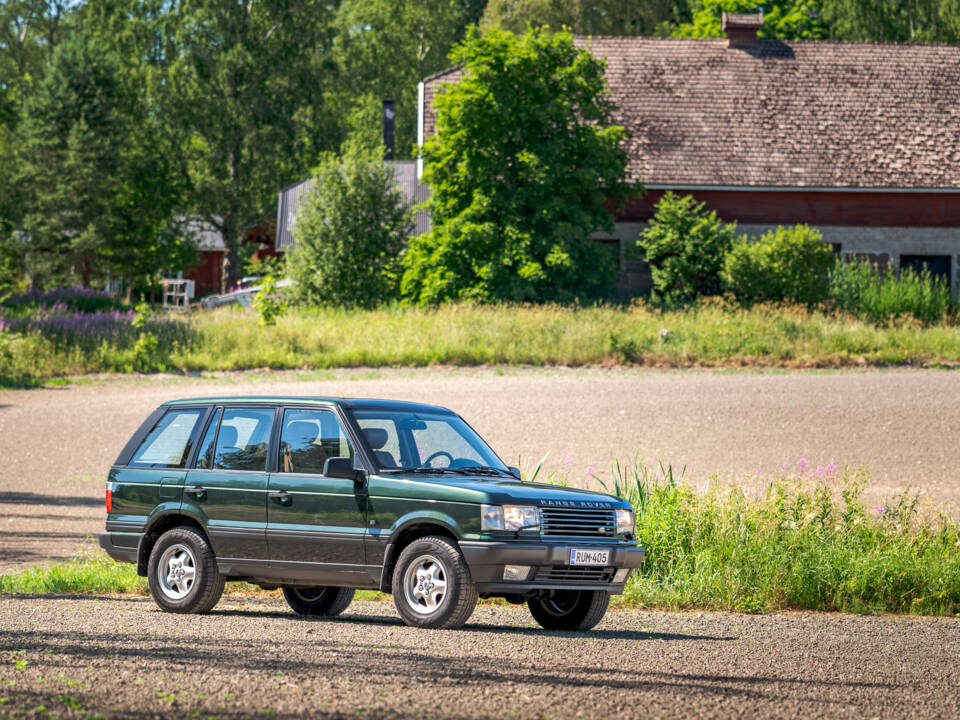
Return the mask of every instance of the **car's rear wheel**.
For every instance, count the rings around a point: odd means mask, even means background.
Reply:
[[[324,586],[316,587],[285,587],[282,590],[285,600],[294,612],[300,615],[309,616],[335,617],[342,613],[354,598],[355,590],[351,588],[331,587]]]
[[[191,527],[177,527],[166,532],[154,544],[148,562],[148,582],[152,597],[163,611],[179,613],[206,613],[215,606],[223,593],[226,578],[219,573],[213,551],[203,536]]]
[[[602,591],[566,591],[556,591],[551,597],[532,599],[528,601],[528,607],[535,620],[544,628],[550,630],[568,630],[585,631],[593,628],[603,617],[609,605],[610,594]]]
[[[408,625],[425,628],[456,628],[462,626],[474,611],[478,596],[467,565],[459,550],[451,540],[437,536],[429,536],[414,541],[401,552],[393,573],[392,588],[394,602],[402,618]]]

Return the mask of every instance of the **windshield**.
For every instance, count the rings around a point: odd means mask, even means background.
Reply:
[[[354,417],[362,430],[380,470],[417,469],[454,470],[463,468],[484,469],[489,468],[504,472],[508,469],[477,433],[456,415],[384,410],[363,410],[354,412]]]

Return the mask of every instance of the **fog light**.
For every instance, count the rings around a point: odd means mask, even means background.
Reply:
[[[503,580],[508,581],[521,581],[527,579],[530,571],[530,566],[514,565],[505,565],[503,573]]]
[[[619,584],[625,583],[628,578],[630,574],[631,570],[630,568],[622,568],[618,569],[614,577],[614,583]]]

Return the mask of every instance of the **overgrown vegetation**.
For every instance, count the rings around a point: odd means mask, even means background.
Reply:
[[[884,272],[867,262],[836,263],[831,273],[829,283],[829,293],[832,301],[840,308],[864,319],[879,323],[888,323],[891,319],[908,316],[928,324],[939,322],[954,312],[951,303],[949,282],[945,279],[932,276],[926,269],[917,272],[911,269],[902,269],[898,273],[891,271]]]
[[[954,366],[960,363],[960,330],[951,320],[929,327],[912,318],[898,319],[881,326],[845,314],[796,306],[758,305],[747,309],[736,303],[713,298],[680,310],[662,311],[641,301],[629,306],[570,307],[557,305],[448,305],[437,308],[388,307],[372,310],[291,308],[270,327],[257,322],[250,312],[239,308],[148,320],[147,327],[158,340],[152,362],[172,372],[224,370],[453,365],[468,366],[500,364],[545,366],[754,367],[808,368],[911,365]],[[117,334],[88,325],[67,335],[0,329],[0,383],[27,385],[51,378],[99,372],[129,372],[138,368],[135,346],[140,334],[132,326],[133,313],[121,313],[122,331]]]
[[[637,535],[650,551],[644,567],[632,577],[624,597],[628,605],[643,607],[702,608],[758,612],[788,609],[826,610],[861,613],[893,612],[932,615],[960,614],[960,523],[923,505],[909,491],[869,508],[862,498],[868,475],[862,470],[837,470],[834,465],[812,469],[802,460],[773,479],[756,476],[732,484],[715,482],[703,493],[698,493],[662,464],[656,471],[636,459],[632,463],[614,465],[611,491],[628,498],[638,511]]]

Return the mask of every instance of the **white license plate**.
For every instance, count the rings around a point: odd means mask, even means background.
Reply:
[[[605,566],[609,564],[609,550],[570,549],[569,564],[574,565]]]

